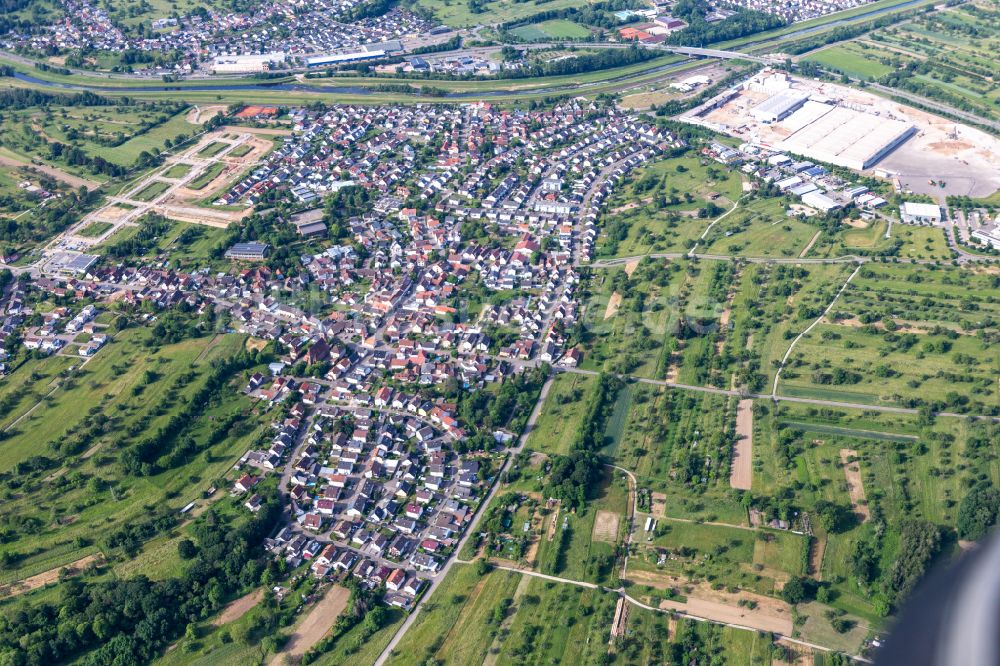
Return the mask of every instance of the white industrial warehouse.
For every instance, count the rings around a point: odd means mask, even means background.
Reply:
[[[913,123],[873,104],[860,104],[850,98],[861,94],[837,86],[793,78],[785,72],[765,69],[720,96],[682,116],[686,120],[746,139],[749,143],[860,171],[869,169],[917,133]]]
[[[882,117],[845,107],[809,100],[785,119],[781,125],[794,132],[779,145],[781,149],[825,162],[862,171],[872,166],[915,133],[915,127],[910,123]]]

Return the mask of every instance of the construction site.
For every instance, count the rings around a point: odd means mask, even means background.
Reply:
[[[827,82],[795,77],[781,71],[766,69],[681,116],[681,120],[701,125],[772,151],[779,151],[895,180],[899,189],[942,197],[946,195],[988,196],[1000,188],[1000,141],[986,133],[860,90]]]

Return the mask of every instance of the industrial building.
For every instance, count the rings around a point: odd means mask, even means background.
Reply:
[[[940,224],[942,219],[940,206],[933,204],[909,202],[904,202],[900,208],[900,213],[902,222],[907,224],[922,225],[935,225]]]
[[[750,111],[754,119],[765,124],[771,124],[779,121],[790,115],[808,100],[808,95],[802,91],[788,90],[770,97]]]
[[[260,261],[266,259],[270,252],[270,246],[266,244],[250,242],[248,243],[236,243],[227,250],[224,256],[228,259],[250,261]]]
[[[841,204],[833,199],[817,190],[813,190],[805,193],[800,197],[803,204],[825,213],[841,208]]]
[[[912,136],[916,131],[913,124],[844,107],[813,101],[802,104],[782,122],[782,127],[794,132],[780,143],[780,149],[806,156],[821,161],[857,170],[863,170],[872,166]]]
[[[216,57],[213,63],[212,69],[214,73],[254,73],[266,71],[284,62],[286,58],[285,54],[280,52],[255,55],[244,55],[222,56]]]
[[[380,58],[386,56],[386,51],[382,50],[374,50],[370,51],[364,51],[326,55],[307,58],[306,63],[308,67],[314,67],[334,65]]]
[[[1000,223],[997,223],[990,227],[982,227],[971,232],[971,238],[976,240],[993,248],[1000,250]]]

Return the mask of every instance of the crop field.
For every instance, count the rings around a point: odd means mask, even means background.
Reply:
[[[250,414],[246,399],[236,391],[205,407],[201,416],[187,428],[193,440],[207,443],[213,422],[234,413],[246,413],[245,421],[199,455],[183,461],[154,476],[138,476],[124,473],[117,452],[130,442],[162,427],[181,406],[178,400],[199,390],[208,374],[210,359],[227,357],[242,347],[243,336],[202,337],[163,347],[149,346],[151,332],[129,329],[122,332],[82,368],[62,379],[55,390],[33,389],[32,394],[49,393],[44,399],[27,397],[13,402],[8,413],[16,425],[9,427],[0,460],[3,482],[9,484],[15,473],[22,484],[20,494],[5,505],[4,522],[9,534],[5,550],[13,563],[3,570],[3,582],[20,579],[61,565],[100,550],[117,557],[106,549],[105,538],[124,524],[137,521],[146,514],[146,505],[180,507],[199,496],[202,489],[229,468],[233,459],[243,452],[255,430],[256,416]],[[52,376],[36,366],[18,369],[42,377],[35,384],[48,388]],[[42,362],[50,369],[80,364],[74,359],[51,357]],[[23,525],[33,525],[28,544]]]
[[[398,666],[423,664],[429,659],[447,658],[448,663],[481,663],[490,647],[497,624],[494,611],[506,600],[511,599],[521,579],[520,574],[497,569],[480,578],[473,565],[455,565],[436,592],[433,599],[423,610],[388,662]]]
[[[952,339],[950,335],[904,334],[826,324],[820,324],[798,343],[782,375],[781,390],[794,387],[796,396],[831,397],[841,393],[849,400],[860,393],[871,398],[863,402],[893,404],[907,403],[915,398],[925,403],[945,398],[946,394],[953,393],[959,397],[950,400],[963,412],[968,403],[979,404],[981,409],[991,410],[1000,407],[996,378],[1000,372],[1000,360],[995,349],[978,338],[966,335]]]
[[[12,368],[11,372],[0,385],[0,428],[9,429],[12,423],[23,416],[27,410],[37,404],[41,397],[49,393],[59,385],[67,370],[80,364],[79,360],[64,356],[52,355],[41,359],[27,358],[23,363]]]
[[[693,385],[710,385],[722,388],[728,387],[731,382],[728,372],[728,359],[717,354],[730,334],[731,312],[729,304],[734,297],[738,281],[737,270],[733,263],[714,261],[689,265],[687,273],[688,279],[682,287],[679,299],[684,303],[683,322],[679,332],[680,337],[671,360],[671,371],[667,373],[681,383]]]
[[[855,42],[849,42],[846,44],[828,47],[809,55],[805,60],[846,73],[850,76],[867,80],[879,78],[893,71],[892,67],[881,63],[872,52],[877,50],[868,44]],[[877,55],[884,55],[884,51]]]
[[[919,260],[950,260],[954,258],[954,254],[947,245],[944,229],[937,227],[922,227],[897,224],[893,226],[892,237],[899,246],[898,256],[905,258]]]
[[[581,39],[589,36],[592,32],[585,27],[571,21],[563,19],[555,19],[516,28],[510,31],[516,36],[526,41],[542,41],[550,39]]]
[[[995,319],[1000,315],[1000,289],[995,274],[988,269],[942,267],[919,267],[885,264],[869,264],[862,269],[837,305],[836,312],[840,320],[844,314],[884,328],[883,320],[887,318],[899,321],[901,325],[930,330],[936,325],[972,335],[983,328],[987,317]]]
[[[577,434],[584,415],[586,399],[597,380],[596,377],[576,374],[560,374],[555,377],[539,418],[527,441],[527,448],[549,454],[568,454],[572,443]]]
[[[659,572],[666,575],[719,579],[743,589],[765,594],[774,594],[776,583],[783,583],[791,577],[804,573],[807,556],[807,540],[804,536],[780,530],[752,530],[713,524],[703,524],[666,520],[661,520],[651,541],[641,541],[639,557],[629,560],[629,568],[635,565],[639,570]],[[661,551],[653,549],[665,549],[672,554],[663,564],[656,564],[656,553]]]
[[[737,385],[750,387],[755,390],[769,389],[777,363],[784,355],[792,339],[814,321],[830,302],[852,270],[851,265],[835,264],[811,265],[806,266],[751,264],[742,268],[732,302],[731,330],[726,336],[721,355],[713,356],[713,363],[723,364],[735,373]]]
[[[388,663],[393,665],[424,664],[430,659],[448,664],[480,664],[486,659],[498,665],[522,663],[524,656],[542,651],[556,660],[571,659],[577,663],[591,663],[607,650],[607,640],[616,601],[615,595],[564,584],[556,584],[530,578],[518,573],[495,570],[480,578],[472,565],[456,565],[394,652]]]
[[[1000,7],[994,2],[975,2],[921,15],[908,21],[884,28],[849,42],[822,49],[811,54],[805,60],[831,70],[866,80],[883,80],[890,86],[944,102],[987,118],[997,118],[996,103],[1000,96],[1000,86],[993,75],[996,69],[995,44],[1000,32]]]
[[[862,222],[857,226],[843,228],[831,236],[825,233],[813,248],[806,256],[811,257],[821,256],[826,257],[839,257],[849,255],[865,255],[882,253],[891,248],[894,243],[893,239],[885,237],[888,224],[884,219],[871,222]]]
[[[633,256],[657,252],[680,252],[688,249],[714,219],[729,209],[740,196],[742,189],[740,174],[724,166],[693,155],[687,155],[657,161],[635,172],[607,202],[605,218],[601,224],[602,235],[598,244],[598,255],[612,257]]]
[[[632,471],[643,487],[666,495],[666,515],[682,518],[706,518],[735,523],[745,522],[745,512],[730,496],[728,484],[731,434],[735,417],[734,406],[728,397],[708,394],[698,394],[637,384],[622,428],[615,455],[616,464]],[[705,466],[706,456],[710,462]]]

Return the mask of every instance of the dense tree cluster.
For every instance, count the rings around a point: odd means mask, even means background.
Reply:
[[[128,448],[121,455],[121,462],[127,474],[148,476],[182,464],[199,450],[218,442],[227,430],[218,431],[206,440],[196,444],[192,438],[181,438],[181,434],[197,422],[197,418],[208,406],[217,393],[225,387],[228,381],[235,373],[257,365],[260,360],[258,353],[244,352],[226,359],[213,361],[213,368],[202,387],[190,397],[168,422],[136,445]],[[227,428],[233,424],[224,422],[222,427]]]
[[[152,581],[143,576],[131,579],[94,582],[71,579],[65,582],[59,601],[42,603],[15,611],[0,618],[0,663],[16,666],[33,666],[74,660],[85,666],[135,666],[151,662],[164,647],[181,635],[188,623],[202,619],[217,611],[229,597],[260,582],[267,560],[261,544],[281,514],[281,506],[275,493],[267,496],[260,512],[238,524],[229,524],[212,510],[193,529],[198,551],[183,576],[162,581]]]
[[[88,192],[85,187],[78,190],[66,193],[63,197],[51,201],[43,207],[35,207],[28,213],[18,217],[0,218],[0,241],[17,244],[48,238],[64,230],[80,218],[81,210],[85,210],[98,200],[99,196],[96,192]]]
[[[561,500],[569,509],[581,510],[598,486],[601,475],[602,462],[597,452],[604,444],[603,435],[606,421],[618,392],[622,386],[622,380],[615,376],[606,374],[601,376],[588,397],[578,431],[571,445],[571,453],[565,456],[557,455],[552,457],[552,464],[545,491],[546,496]]]
[[[704,17],[712,9],[706,0],[679,0],[672,9],[672,14],[688,22],[688,27],[672,34],[667,37],[667,43],[688,46],[704,46],[782,27],[787,23],[778,16],[754,10],[738,9],[733,16],[718,22],[707,22]]]
[[[923,578],[929,566],[940,551],[942,534],[939,527],[928,522],[917,520],[908,520],[902,523],[897,558],[889,572],[888,585],[897,603],[903,601]]]
[[[597,455],[589,451],[576,451],[567,456],[555,456],[552,460],[552,466],[545,490],[545,496],[561,500],[568,510],[581,510],[593,492],[599,485],[601,474],[601,461]]]
[[[957,531],[960,539],[977,541],[983,538],[991,528],[995,525],[1000,514],[1000,491],[988,484],[983,484],[975,487],[965,496],[960,504],[957,521]]]

